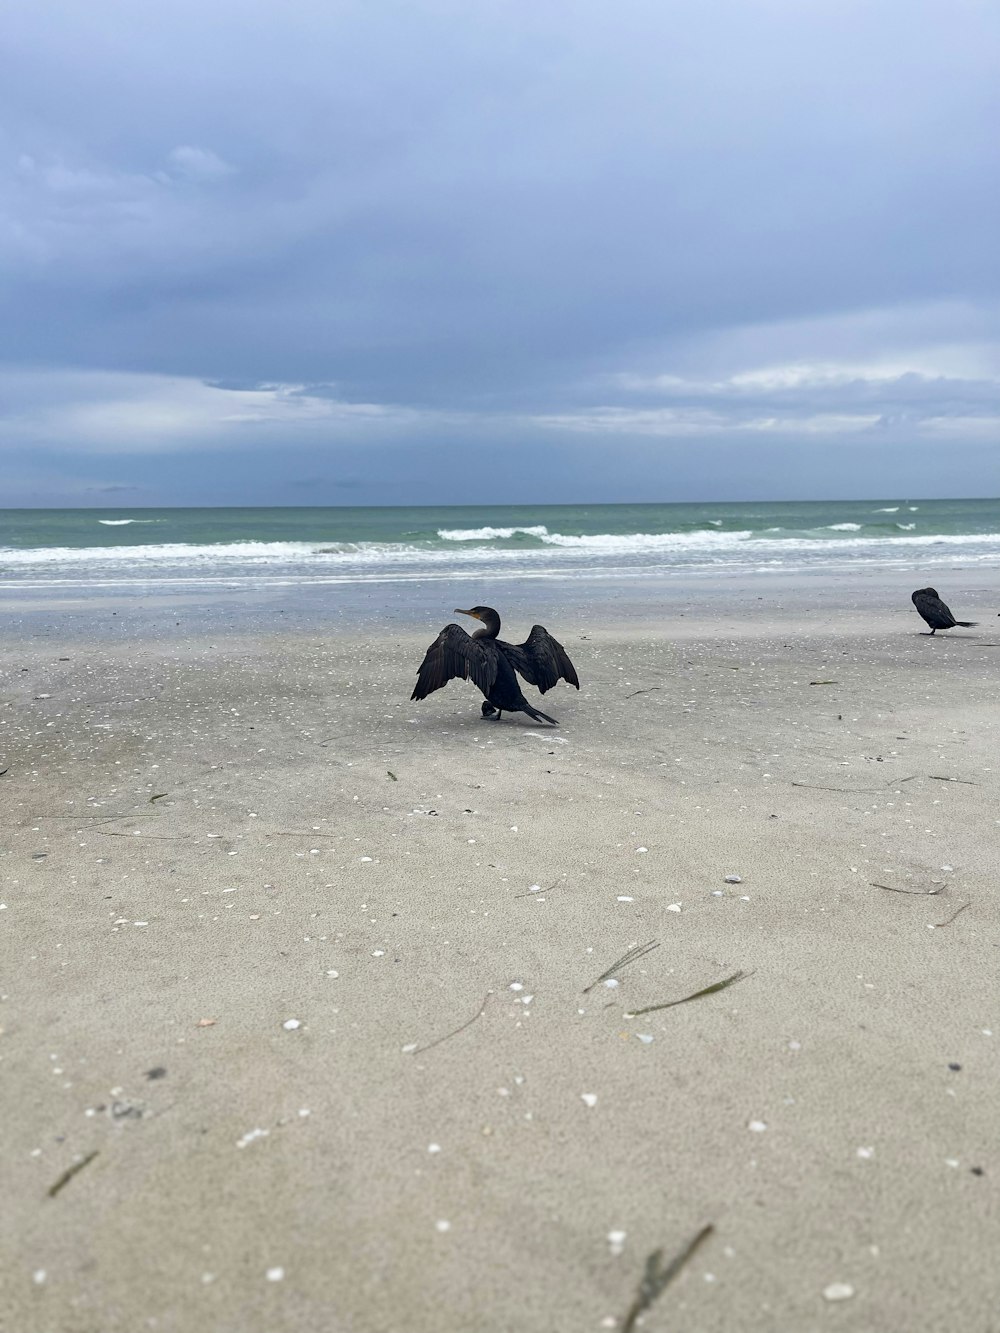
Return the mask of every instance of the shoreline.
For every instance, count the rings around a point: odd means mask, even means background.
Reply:
[[[1000,609],[1000,565],[958,564],[945,568],[905,570],[865,566],[849,572],[811,569],[768,571],[737,575],[731,572],[635,577],[498,577],[463,580],[417,579],[251,587],[188,588],[181,585],[133,585],[111,589],[0,588],[0,613],[15,618],[12,628],[48,623],[56,633],[70,628],[93,632],[92,614],[115,611],[133,621],[139,635],[176,626],[177,617],[197,631],[261,633],[316,630],[327,622],[331,631],[389,625],[429,629],[451,615],[451,603],[496,605],[512,619],[592,617],[599,615],[616,628],[648,623],[658,615],[711,616],[765,612],[890,614],[902,612],[919,625],[909,597],[916,580],[936,580],[961,614],[979,618],[981,631]]]

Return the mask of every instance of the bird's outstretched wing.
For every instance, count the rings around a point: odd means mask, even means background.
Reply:
[[[419,700],[448,683],[452,679],[470,679],[487,695],[495,682],[497,667],[496,656],[485,650],[480,642],[470,636],[457,624],[446,625],[428,649],[418,672],[418,679],[410,699]]]
[[[576,671],[563,646],[540,625],[535,624],[532,628],[526,641],[521,646],[503,643],[499,645],[512,665],[527,682],[537,687],[543,694],[562,678],[579,690],[579,681]]]

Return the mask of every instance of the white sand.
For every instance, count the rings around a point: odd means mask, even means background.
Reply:
[[[990,624],[957,640],[918,638],[912,616],[876,628],[851,614],[746,623],[736,610],[654,631],[557,626],[585,685],[545,696],[561,728],[480,721],[478,694],[457,684],[418,705],[406,701],[428,633],[329,641],[316,636],[100,646],[75,639],[7,640],[0,736],[1,955],[0,1159],[4,1168],[0,1326],[11,1333],[340,1333],[556,1332],[621,1327],[651,1250],[674,1254],[707,1222],[716,1231],[644,1319],[644,1329],[716,1333],[991,1329],[998,1303],[998,791],[1000,637]],[[751,974],[728,990],[634,1019],[626,1011],[682,997],[741,970]],[[607,986],[582,991],[632,944],[660,943]],[[64,1171],[97,1154],[50,1199]]]

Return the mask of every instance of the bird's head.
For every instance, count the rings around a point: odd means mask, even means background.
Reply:
[[[492,608],[479,605],[469,609],[455,608],[455,613],[469,616],[484,623],[486,635],[494,638],[499,632],[501,621],[498,613]]]

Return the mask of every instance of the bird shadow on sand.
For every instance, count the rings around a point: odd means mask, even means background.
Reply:
[[[977,636],[971,634],[942,636],[932,635],[928,632],[918,632],[915,637],[935,638],[940,642],[954,642],[967,643],[985,648],[995,648],[1000,647],[1000,643],[992,641],[985,641]]]
[[[480,712],[467,714],[455,714],[440,725],[452,726],[459,732],[464,733],[471,729],[480,729],[501,734],[508,730],[508,722],[511,730],[515,730],[519,733],[526,733],[532,730],[550,732],[554,733],[562,729],[561,725],[552,726],[545,723],[538,723],[526,715],[506,714],[499,720],[488,716],[484,717]]]

